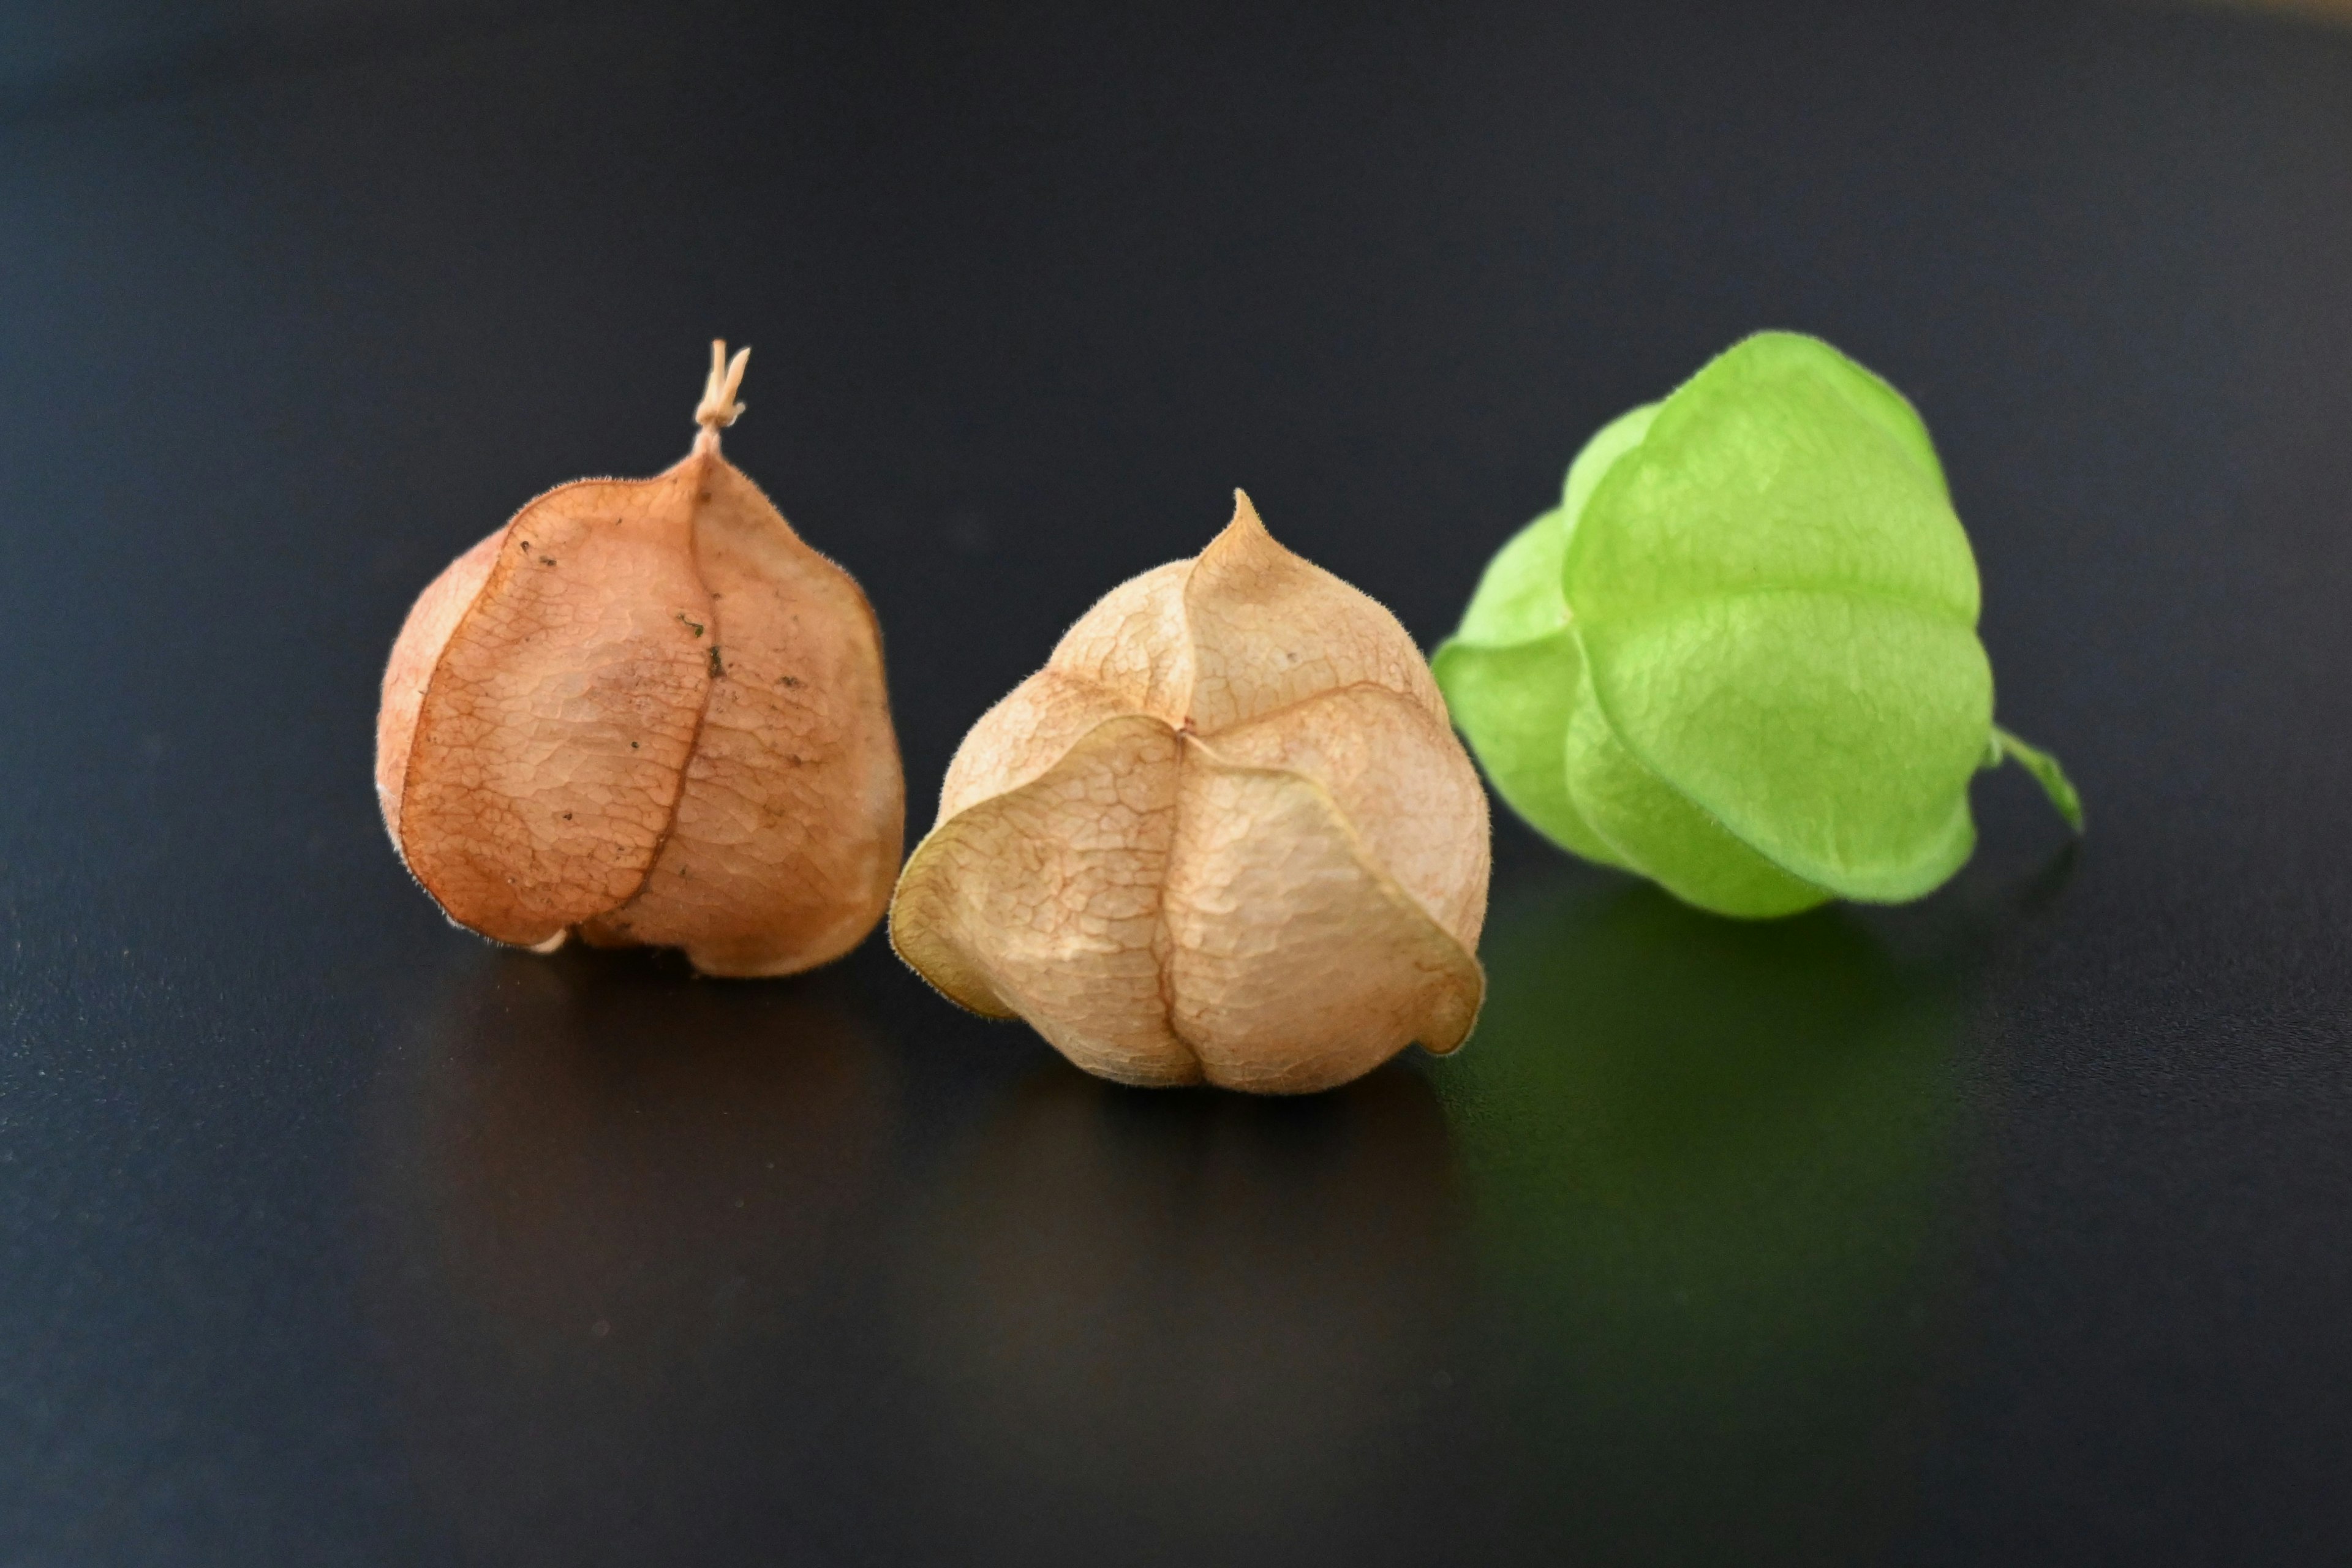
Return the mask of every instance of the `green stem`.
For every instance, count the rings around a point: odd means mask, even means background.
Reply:
[[[1995,724],[1988,751],[1987,766],[1997,765],[2003,760],[2014,760],[2040,784],[2054,807],[2077,835],[2084,832],[2084,819],[2079,795],[2055,757],[2026,742]]]

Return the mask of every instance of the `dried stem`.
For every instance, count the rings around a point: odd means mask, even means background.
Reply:
[[[711,363],[702,397],[694,416],[704,433],[697,441],[697,450],[717,450],[719,430],[732,425],[747,406],[736,398],[746,372],[750,350],[748,346],[737,352],[730,361],[723,340],[712,341]]]

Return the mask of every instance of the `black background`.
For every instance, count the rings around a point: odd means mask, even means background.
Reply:
[[[54,8],[17,26],[0,87],[0,1563],[2330,1563],[2352,1557],[2352,33],[2251,15],[2071,5],[873,5],[678,8],[342,4]],[[1927,415],[1978,546],[2003,721],[2068,761],[2092,816],[2077,850],[2014,770],[1980,783],[1978,860],[1926,904],[1745,927],[1694,916],[1498,822],[1489,1015],[1471,1047],[1304,1103],[1115,1090],[933,998],[880,943],[799,982],[698,984],[663,959],[503,954],[445,926],[386,847],[368,782],[376,678],[408,600],[446,561],[545,486],[583,473],[651,474],[683,452],[710,336],[758,346],[730,454],[867,587],[884,625],[917,832],[961,732],[1100,591],[1207,540],[1246,485],[1278,538],[1385,600],[1428,645],[1592,427],[1764,325],[1816,331],[1892,378]]]

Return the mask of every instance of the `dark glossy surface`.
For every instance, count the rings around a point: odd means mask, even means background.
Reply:
[[[2352,35],[2242,16],[2063,5],[1134,8],[1014,3],[925,11],[436,7],[222,5],[178,34],[122,5],[0,82],[0,1558],[12,1564],[869,1563],[2340,1563],[2352,1556]],[[662,960],[500,954],[446,927],[394,862],[368,788],[376,675],[410,596],[538,489],[583,472],[652,473],[684,449],[708,337],[758,345],[732,455],[869,588],[885,626],[919,828],[960,733],[1102,589],[1206,540],[1244,483],[1278,535],[1442,636],[1493,546],[1544,504],[1583,433],[1762,324],[1819,331],[1911,391],[1935,427],[1979,551],[2003,719],[2071,763],[2092,816],[2077,852],[2019,775],[1983,781],[1978,862],[1927,905],[1744,928],[1699,918],[1500,827],[1488,1016],[1472,1046],[1303,1104],[1114,1090],[933,998],[879,944],[800,983],[698,984]]]

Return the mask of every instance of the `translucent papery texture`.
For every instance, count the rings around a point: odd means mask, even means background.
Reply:
[[[689,458],[652,480],[584,480],[545,493],[445,571],[412,609],[386,670],[378,733],[377,784],[385,822],[408,868],[454,921],[499,942],[543,948],[575,931],[594,945],[677,945],[707,973],[757,976],[793,973],[840,956],[874,927],[885,907],[903,838],[903,784],[874,616],[853,579],[801,541],[762,493],[706,439]]]
[[[1975,843],[1967,790],[1975,771],[2009,754],[2028,762],[2076,826],[2081,814],[2054,763],[1992,726],[1992,674],[1976,634],[1979,587],[1973,558],[1925,426],[1899,394],[1823,343],[1789,333],[1764,333],[1734,347],[1663,402],[1629,413],[1596,436],[1570,470],[1560,506],[1528,526],[1490,563],[1459,631],[1433,660],[1454,714],[1502,795],[1532,824],[1574,853],[1651,877],[1692,904],[1732,915],[1782,915],[1838,897],[1891,903],[1929,892],[1966,861]]]
[[[1024,1017],[1078,1066],[1116,1081],[1155,1086],[1206,1082],[1262,1092],[1310,1092],[1354,1079],[1414,1041],[1443,1054],[1469,1033],[1485,984],[1474,955],[1489,879],[1489,834],[1483,794],[1417,649],[1392,616],[1364,595],[1278,545],[1241,496],[1232,523],[1198,558],[1153,569],[1112,591],[1065,636],[1049,662],[975,724],[949,769],[937,825],[909,859],[892,906],[892,940],[906,960],[951,999],[982,1015]]]

